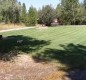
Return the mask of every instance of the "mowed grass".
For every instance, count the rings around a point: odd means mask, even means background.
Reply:
[[[85,45],[86,43],[86,26],[81,26],[83,27],[77,26],[72,26],[68,27],[62,26],[64,27],[53,27],[49,28],[46,30],[32,29],[28,30],[24,30],[16,31],[0,33],[2,35],[5,37],[6,35],[6,37],[9,36],[14,36],[21,35],[34,38],[41,40],[51,41],[50,42],[52,43],[46,47],[51,48],[55,48],[56,49],[60,48],[59,44],[67,44],[72,43],[77,44],[81,44]]]
[[[7,39],[1,40],[0,39],[0,43],[1,47],[0,45],[1,50],[0,50],[2,53],[6,53],[10,54],[9,52],[13,53],[12,52],[12,50],[18,51],[18,53],[24,53],[31,54],[33,58],[36,62],[40,62],[42,61],[46,62],[46,61],[50,62],[55,61],[56,63],[60,63],[67,66],[68,68],[73,69],[77,69],[75,68],[82,69],[86,69],[86,26],[60,26],[58,27],[51,27],[47,29],[33,29],[25,30],[15,31],[0,33],[2,35],[5,37],[7,37]],[[20,40],[22,42],[17,42]]]

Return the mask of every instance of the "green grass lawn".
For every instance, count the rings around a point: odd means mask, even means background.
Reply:
[[[35,29],[23,30],[17,31],[13,31],[4,33],[0,33],[1,34],[5,37],[7,37],[2,40],[0,40],[0,53],[4,53],[2,54],[1,55],[1,59],[5,57],[5,55],[10,55],[7,57],[6,58],[12,57],[20,53],[25,53],[33,55],[33,58],[34,60],[39,62],[44,61],[51,61],[49,62],[53,61],[58,62],[67,66],[67,67],[75,69],[75,68],[82,69],[86,68],[86,26],[63,26],[61,27],[51,27],[47,29],[43,30]],[[22,40],[22,42],[17,42],[21,40]]]

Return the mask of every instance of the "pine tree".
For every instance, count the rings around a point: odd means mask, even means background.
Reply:
[[[83,3],[84,10],[83,15],[83,23],[86,24],[86,0],[84,0]]]
[[[26,13],[26,6],[24,2],[21,9],[21,22],[25,23],[26,21],[27,14]]]
[[[35,9],[32,5],[29,9],[28,14],[28,21],[30,26],[35,26],[37,22],[37,12],[36,7]]]
[[[42,10],[40,10],[39,22],[40,22],[46,25],[47,26],[51,26],[52,20],[53,22],[54,15],[54,11],[53,7],[50,6],[52,5],[45,5],[47,6],[43,6]]]
[[[1,3],[2,3],[1,8],[1,13],[3,17],[4,22],[7,23],[9,22],[14,23],[18,23],[19,21],[19,15],[20,17],[19,10],[19,5],[17,1],[18,0],[2,0]]]
[[[63,15],[62,13],[63,19],[63,23],[68,24],[75,24],[76,21],[77,9],[79,2],[79,0],[61,0],[62,10]]]

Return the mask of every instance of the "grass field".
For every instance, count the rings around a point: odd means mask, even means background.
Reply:
[[[60,27],[51,27],[47,29],[34,29],[24,30],[8,32],[4,33],[0,33],[1,34],[5,37],[3,40],[0,40],[0,52],[4,54],[1,54],[2,58],[0,59],[5,58],[8,60],[12,57],[18,55],[16,54],[25,53],[32,55],[33,59],[38,62],[44,61],[47,62],[52,62],[52,61],[58,64],[59,63],[60,63],[67,66],[70,69],[76,69],[74,68],[81,69],[86,69],[86,26],[64,26]],[[11,56],[6,56],[6,58],[5,55],[9,55]]]

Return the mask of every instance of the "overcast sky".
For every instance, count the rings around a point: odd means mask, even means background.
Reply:
[[[61,3],[60,2],[60,0],[17,0],[21,2],[21,3],[25,3],[27,8],[27,11],[32,4],[35,8],[37,8],[38,9],[42,7],[44,5],[50,4],[49,5],[51,4],[54,8],[58,5],[57,4]],[[83,0],[80,0],[81,3]]]

